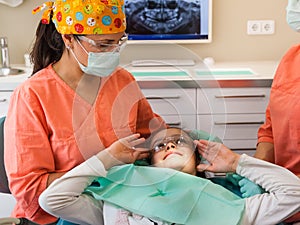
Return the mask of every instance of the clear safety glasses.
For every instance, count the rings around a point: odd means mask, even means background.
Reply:
[[[154,143],[154,147],[151,149],[155,152],[157,152],[165,150],[167,146],[170,142],[174,144],[178,147],[178,146],[183,147],[189,147],[194,149],[195,147],[195,146],[191,138],[186,136],[180,135],[174,135],[165,138]]]
[[[88,43],[89,45],[89,50],[92,52],[117,52],[122,50],[125,46],[129,36],[125,35],[116,43],[110,44],[112,43],[103,43],[103,41],[99,40],[100,41],[96,41],[86,37],[87,36],[78,36],[80,35],[76,36],[78,39]]]

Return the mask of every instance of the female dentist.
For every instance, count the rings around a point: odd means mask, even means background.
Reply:
[[[5,164],[8,177],[10,190],[16,200],[16,206],[13,212],[12,217],[25,218],[39,224],[56,223],[57,218],[43,211],[38,203],[39,196],[53,181],[84,161],[108,147],[117,140],[133,133],[138,133],[145,138],[154,130],[166,126],[163,120],[153,112],[133,76],[123,68],[118,67],[120,52],[126,42],[125,30],[126,26],[123,0],[57,0],[53,2],[47,2],[33,10],[34,13],[44,10],[43,17],[36,31],[36,39],[31,54],[31,58],[34,64],[33,75],[16,89],[11,98],[9,109],[5,124]],[[140,154],[136,158],[143,158],[148,154]],[[129,150],[127,154],[131,154],[133,150]]]

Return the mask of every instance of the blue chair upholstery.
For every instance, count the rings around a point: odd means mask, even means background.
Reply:
[[[0,192],[3,193],[10,193],[10,190],[9,190],[7,177],[4,165],[4,127],[5,117],[1,117],[3,118],[0,118]]]

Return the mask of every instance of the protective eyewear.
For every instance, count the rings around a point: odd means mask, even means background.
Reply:
[[[191,138],[181,135],[172,135],[174,136],[170,136],[156,142],[155,143],[153,148],[151,149],[155,152],[163,151],[166,150],[167,146],[170,142],[177,146],[178,147],[189,147],[194,149],[195,147],[195,146]]]
[[[89,50],[90,48],[92,52],[117,52],[122,50],[125,46],[127,42],[129,36],[125,35],[123,36],[122,36],[118,42],[119,43],[112,43],[114,44],[108,43],[103,43],[103,41],[99,40],[100,41],[96,41],[86,37],[87,36],[77,36],[78,39],[88,43],[89,45]]]

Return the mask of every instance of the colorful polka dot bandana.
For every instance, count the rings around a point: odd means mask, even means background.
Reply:
[[[55,25],[58,32],[62,34],[110,34],[121,32],[124,32],[126,28],[126,20],[124,12],[124,0],[57,0],[54,2],[45,2],[43,5],[36,8],[32,11],[33,14],[45,10],[43,14],[41,22],[44,24],[50,24],[50,16],[53,12],[52,21]]]

